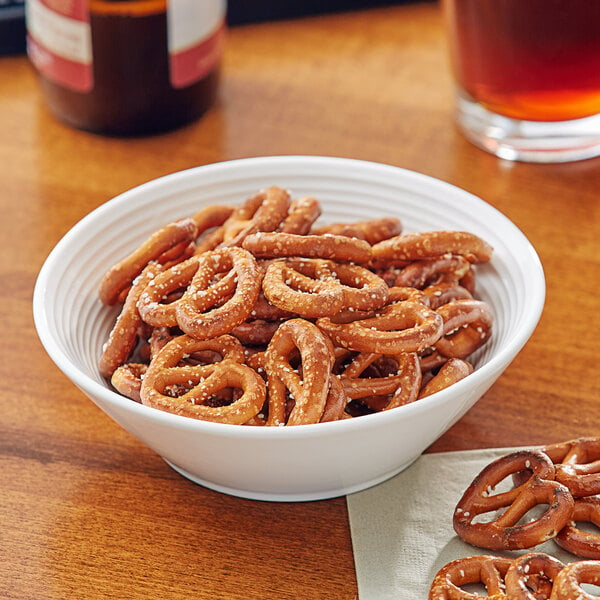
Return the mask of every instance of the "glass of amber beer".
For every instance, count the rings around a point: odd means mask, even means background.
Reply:
[[[600,0],[442,0],[447,27],[452,65],[457,88],[457,120],[461,131],[475,144],[505,159],[535,162],[562,162],[600,156]]]

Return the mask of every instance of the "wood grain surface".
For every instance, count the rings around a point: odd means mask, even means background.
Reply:
[[[480,196],[508,216],[532,242],[542,259],[547,279],[547,302],[540,324],[524,350],[482,400],[429,450],[438,451],[546,443],[597,433],[600,419],[598,363],[600,159],[560,165],[535,165],[502,161],[477,149],[459,135],[453,123],[453,91],[438,4],[418,3],[233,28],[228,33],[219,102],[197,123],[163,135],[133,139],[108,138],[70,129],[49,116],[26,57],[0,57],[0,284],[2,331],[0,376],[0,598],[7,600],[190,599],[270,598],[285,599],[353,599],[357,593],[345,498],[297,504],[254,502],[226,496],[192,484],[172,471],[160,458],[106,417],[63,376],[41,348],[32,321],[31,298],[36,276],[47,254],[75,222],[114,195],[158,176],[197,165],[242,157],[279,154],[313,154],[343,156],[389,163],[440,178]]]

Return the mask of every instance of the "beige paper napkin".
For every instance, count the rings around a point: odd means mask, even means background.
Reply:
[[[473,479],[486,465],[517,448],[453,452],[422,455],[413,465],[390,480],[372,488],[347,496],[350,526],[360,600],[427,600],[430,584],[437,571],[448,562],[461,557],[484,554],[499,554],[468,545],[457,537],[452,526],[452,515],[457,502]],[[537,546],[535,551],[547,552],[564,562],[572,561],[573,557],[559,548],[553,541]],[[517,554],[504,552],[505,557]]]

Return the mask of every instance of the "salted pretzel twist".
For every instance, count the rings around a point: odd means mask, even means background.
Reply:
[[[317,199],[309,196],[305,196],[294,200],[291,202],[288,214],[277,231],[285,233],[289,233],[301,235],[305,235],[309,233],[313,224],[321,214],[321,206]]]
[[[449,254],[462,256],[472,263],[488,262],[492,255],[492,249],[490,245],[478,236],[470,232],[454,231],[429,231],[431,232],[410,233],[399,235],[380,242],[373,246],[373,259],[376,264],[389,261],[411,261],[439,257]]]
[[[134,281],[127,295],[125,302],[104,346],[99,361],[99,372],[105,377],[111,377],[115,370],[126,362],[134,349],[138,339],[143,322],[137,307],[138,300],[146,287],[160,272],[161,268],[157,263],[149,263]]]
[[[242,323],[249,317],[260,290],[262,274],[254,258],[249,252],[237,247],[232,247],[207,252],[197,258],[198,266],[196,273],[175,309],[177,323],[184,332],[199,339],[207,339],[227,333],[234,327]],[[235,289],[230,297],[222,295],[223,287]],[[215,276],[225,273],[224,278],[215,280]]]
[[[506,592],[509,600],[541,600],[550,598],[554,582],[559,573],[565,566],[562,562],[546,553],[534,552],[525,554],[515,559],[510,566],[505,576]]]
[[[103,304],[112,305],[118,302],[120,294],[130,286],[134,280],[150,262],[162,262],[161,257],[164,253],[184,242],[186,245],[197,237],[198,229],[196,223],[192,218],[186,218],[168,224],[153,234],[135,250],[108,270],[101,281],[98,294]],[[168,254],[169,259],[173,258]]]
[[[559,531],[555,539],[556,543],[566,550],[577,556],[589,559],[600,560],[600,534],[592,532],[591,528],[585,528],[578,526],[578,523],[584,523],[593,525],[596,529],[600,528],[600,496],[589,497],[576,499],[570,521]]]
[[[590,593],[583,588],[584,583],[597,586],[600,585],[600,561],[578,561],[565,566],[557,576],[554,583],[550,600],[597,600],[597,595]]]
[[[247,236],[244,240],[242,246],[254,255],[259,258],[297,257],[330,259],[342,262],[350,262],[360,264],[367,264],[371,258],[371,246],[366,241],[344,236],[329,235],[302,235],[279,232],[262,232]]]
[[[176,308],[184,292],[191,282],[199,267],[197,256],[193,256],[163,271],[149,281],[138,298],[137,305],[138,310],[144,322],[154,327],[173,327],[178,325],[176,313]],[[231,293],[233,287],[231,281],[220,282],[219,293],[225,296]]]
[[[423,386],[419,394],[419,398],[423,398],[447,388],[471,374],[474,370],[472,364],[464,360],[456,358],[451,358],[444,362],[439,369]]]
[[[394,281],[394,285],[399,286],[414,287],[419,289],[423,289],[429,285],[433,285],[445,282],[456,282],[466,275],[470,268],[471,264],[464,256],[448,254],[442,256],[417,260],[410,263],[399,271]]]
[[[111,380],[111,384],[120,394],[137,402],[141,402],[140,392],[142,383],[142,379],[147,370],[148,365],[144,363],[127,363],[121,365],[112,373]]]
[[[426,306],[417,302],[406,301],[388,305],[375,316],[357,320],[349,323],[337,323],[333,319],[326,317],[317,320],[318,327],[330,336],[335,343],[343,347],[361,352],[372,352],[384,354],[397,354],[403,352],[420,352],[433,345],[440,339],[443,329],[443,320],[441,316]]]
[[[543,450],[554,463],[556,472],[556,480],[567,486],[575,498],[586,497],[600,494],[600,437],[589,437],[575,439],[560,443],[546,446]]]
[[[452,301],[442,305],[435,311],[443,318],[443,335],[433,345],[439,352],[448,357],[460,358],[464,359],[484,344],[491,334],[493,322],[493,316],[489,307],[485,302],[470,299]]]
[[[327,234],[358,238],[366,241],[372,245],[400,234],[402,231],[402,225],[400,219],[393,217],[383,217],[349,223],[335,223],[314,228],[311,233],[318,235],[325,235]]]
[[[290,319],[282,324],[275,333],[266,351],[264,364],[269,386],[269,425],[279,425],[285,423],[289,425],[299,425],[319,422],[323,414],[329,393],[334,359],[333,348],[330,341],[323,335],[315,325],[303,319]],[[291,411],[286,416],[286,403],[289,394],[293,404]],[[296,366],[291,364],[297,355],[299,362]]]
[[[372,407],[372,397],[379,397],[378,410],[387,410],[413,402],[417,399],[418,391],[420,389],[421,373],[418,357],[416,353],[401,353],[397,355],[388,357],[394,362],[395,367],[382,376],[365,376],[365,372],[384,355],[375,353],[359,353],[339,375],[340,380],[344,388],[348,400],[361,400]]]
[[[200,340],[184,335],[173,339],[164,346],[153,359],[148,368],[143,379],[140,392],[141,402],[148,406],[176,414],[203,420],[233,424],[243,424],[257,415],[261,409],[266,399],[266,387],[262,378],[252,369],[239,361],[243,356],[243,350],[238,341],[230,336],[223,336],[207,340]],[[206,365],[180,365],[186,356],[204,349],[213,349],[224,354],[222,361]],[[232,397],[233,401],[224,405],[210,403],[211,399],[228,388],[242,391],[241,395]]]
[[[568,523],[575,503],[567,488],[554,480],[554,465],[544,453],[536,450],[523,450],[508,454],[490,463],[476,476],[459,501],[453,514],[453,525],[456,532],[463,540],[475,546],[495,550],[510,550],[531,548],[553,537]],[[508,476],[525,470],[532,472],[529,479],[515,488],[499,493],[493,493],[496,486]],[[547,506],[546,510],[534,520],[519,524],[521,518],[535,506]],[[481,515],[493,513],[501,508],[505,509],[503,513],[488,521],[475,520]]]
[[[247,199],[244,203],[235,209],[230,216],[223,224],[222,241],[218,247],[229,247],[240,246],[246,237],[257,232],[270,231],[277,229],[282,221],[287,217],[291,201],[289,192],[277,186],[270,186]]]
[[[327,315],[335,315],[343,308],[344,296],[340,283],[331,276],[330,262],[320,259],[306,259],[291,258],[284,260],[275,260],[269,263],[266,269],[262,285],[262,291],[265,297],[271,304],[280,309],[307,318],[315,318]]]
[[[512,558],[487,555],[471,556],[454,560],[448,563],[437,572],[431,583],[428,600],[479,600],[482,595],[468,591],[469,587],[476,585],[483,586],[487,593],[484,597],[496,600],[596,600],[598,596],[588,591],[585,586],[598,586],[600,582],[600,561],[584,560],[565,564],[549,554],[541,552],[531,552]]]
[[[493,556],[484,555],[458,559],[447,564],[438,571],[434,578],[430,588],[428,600],[479,600],[482,596],[467,591],[461,587],[470,584],[483,584],[487,592],[487,599],[492,600],[508,600],[505,590],[504,578],[512,562],[511,559]]]

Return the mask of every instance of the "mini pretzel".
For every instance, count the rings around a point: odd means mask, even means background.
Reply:
[[[330,267],[333,277],[339,281],[342,287],[343,305],[346,310],[373,310],[382,307],[388,299],[389,295],[389,289],[384,280],[374,273],[363,267],[356,265],[330,262]]]
[[[223,223],[230,218],[234,210],[234,207],[223,205],[210,205],[200,209],[190,218],[197,224],[197,241],[191,255],[198,255],[208,250],[214,249],[223,239]]]
[[[259,294],[262,274],[253,256],[242,248],[232,247],[207,252],[197,257],[198,269],[187,289],[175,309],[178,326],[186,333],[199,339],[212,338],[228,332],[234,327],[246,321]],[[233,284],[235,289],[231,298],[221,295],[224,287],[223,281],[214,281],[215,275],[226,273],[224,280]]]
[[[155,263],[150,263],[135,280],[126,298],[125,302],[104,346],[99,362],[99,370],[102,376],[110,377],[117,368],[128,360],[138,340],[138,335],[142,322],[137,306],[138,299],[148,284],[160,272],[161,266]]]
[[[544,448],[544,452],[549,456],[555,465],[556,475],[556,480],[567,486],[574,497],[582,497],[600,494],[600,437],[595,438],[582,438],[571,440],[567,442],[550,445]]]
[[[309,197],[302,197],[292,201],[290,207],[288,215],[280,226],[279,231],[285,233],[290,233],[304,235],[309,233],[313,224],[321,214],[321,207],[319,203],[315,198]]]
[[[415,288],[399,287],[390,287],[386,291],[388,305],[407,301],[414,302],[429,306],[429,301],[424,292]],[[345,308],[335,314],[334,323],[348,323],[359,320],[378,316],[382,312],[373,308],[360,310],[352,306]],[[363,306],[368,307],[369,297]],[[364,294],[365,290],[361,290],[360,293]],[[385,280],[378,276],[381,281]],[[380,304],[377,301],[375,305]],[[381,285],[378,281],[377,285]]]
[[[488,262],[491,258],[493,250],[489,244],[473,233],[458,231],[432,231],[427,232],[403,234],[383,241],[373,246],[373,259],[376,264],[391,261],[411,261],[443,256],[447,254],[464,256],[469,262],[474,263]]]
[[[189,243],[197,237],[197,227],[195,221],[189,217],[169,224],[154,233],[134,251],[107,271],[102,280],[99,289],[99,297],[104,304],[111,305],[116,303],[121,293],[131,285],[134,280],[150,262],[155,261],[165,252],[183,242]]]
[[[600,534],[585,530],[577,527],[577,522],[594,524],[596,528],[600,528],[600,496],[576,499],[571,519],[569,523],[559,531],[555,539],[556,543],[566,550],[577,556],[590,559],[600,560]]]
[[[142,404],[168,412],[203,420],[233,424],[242,424],[247,422],[258,414],[266,400],[266,389],[264,381],[254,370],[237,360],[244,354],[239,342],[230,336],[223,336],[209,340],[198,340],[185,335],[175,338],[165,345],[153,359],[149,366],[143,379],[140,393]],[[223,360],[214,364],[193,366],[189,365],[179,366],[185,356],[206,349],[213,349],[223,354]],[[211,406],[208,402],[215,395],[228,388],[241,389],[243,393],[229,404],[222,406]]]
[[[582,586],[584,584],[594,585],[596,586],[600,585],[600,561],[578,561],[565,566],[557,576],[554,583],[550,600],[597,600],[598,596],[587,592]]]
[[[271,304],[283,310],[308,318],[314,318],[326,315],[334,315],[342,308],[344,299],[343,291],[339,281],[331,277],[330,262],[319,259],[290,259],[284,260],[277,260],[270,263],[266,270],[262,285],[262,290],[265,297]]]
[[[372,245],[400,234],[402,230],[402,225],[400,219],[393,217],[384,217],[361,221],[350,223],[337,223],[326,225],[313,229],[311,233],[317,235],[324,235],[328,234],[352,237],[365,240]]]
[[[434,344],[441,336],[443,325],[442,317],[424,305],[416,302],[406,301],[391,304],[381,310],[377,316],[362,319],[348,323],[338,323],[327,317],[318,319],[317,324],[321,329],[329,335],[336,344],[355,351],[364,352],[372,352],[390,355],[398,354],[402,352],[419,352]]]
[[[266,321],[275,321],[294,317],[299,315],[280,308],[270,303],[266,298],[261,288],[261,290],[249,316],[253,319],[258,319]]]
[[[162,302],[170,298],[171,294],[185,290],[192,280],[198,269],[198,257],[190,257],[190,258],[169,268],[161,273],[150,281],[139,297],[137,305],[140,314],[144,322],[155,327],[173,327],[178,325],[175,309],[180,300]],[[220,293],[226,294],[231,290],[225,290]]]
[[[268,265],[263,282],[263,293],[269,302],[283,310],[309,318],[334,315],[338,314],[343,307],[349,311],[373,310],[384,305],[389,296],[388,287],[382,279],[363,267],[320,259],[291,258],[286,260],[275,260]]]
[[[515,559],[508,569],[505,578],[507,596],[511,600],[549,600],[552,591],[553,583],[560,572],[565,566],[561,561],[545,553],[528,553]]]
[[[428,286],[422,290],[427,299],[431,308],[436,309],[445,304],[458,300],[469,300],[473,299],[472,294],[467,289],[456,283],[451,283],[444,282]]]
[[[347,368],[341,373],[340,378],[348,399],[352,400],[383,396],[390,397],[386,402],[381,401],[380,410],[387,410],[416,401],[420,386],[421,372],[417,353],[402,353],[392,357],[396,365],[395,372],[382,377],[363,377],[364,371],[382,356],[380,354],[370,353],[360,353],[355,357]],[[371,403],[367,399],[367,404]]]
[[[554,537],[569,521],[574,505],[573,498],[566,487],[553,480],[554,468],[549,458],[543,452],[531,450],[513,452],[498,459],[484,468],[467,489],[458,503],[453,516],[453,523],[456,533],[466,542],[479,547],[497,550],[510,550],[530,548]],[[494,488],[507,477],[527,469],[533,474],[527,481],[509,491],[493,494]],[[518,524],[521,518],[534,507],[542,505],[549,506],[541,516],[524,524]],[[507,508],[501,515],[490,521],[474,521],[479,515],[492,513],[501,508]]]
[[[225,247],[240,246],[246,237],[251,234],[264,231],[275,231],[287,216],[290,204],[290,196],[288,192],[276,186],[270,186],[245,201],[240,207],[236,208],[223,225],[224,231],[223,240],[219,247]]]
[[[326,422],[339,420],[345,417],[345,410],[348,400],[343,386],[340,380],[333,375],[330,379],[330,388],[320,422]]]
[[[197,236],[215,227],[221,226],[232,214],[235,209],[234,207],[225,205],[210,205],[202,208],[190,217],[195,222],[197,229]]]
[[[166,269],[185,260],[193,255],[196,249],[194,242],[189,242],[184,240],[161,254],[155,261],[161,264]]]
[[[511,559],[485,555],[457,559],[447,564],[438,571],[432,582],[429,593],[428,600],[480,600],[481,596],[475,593],[470,593],[461,587],[471,584],[484,584],[488,600],[508,600],[505,590],[504,578],[512,562]]]
[[[489,306],[484,302],[473,300],[457,300],[445,304],[439,307],[436,312],[442,317],[444,323],[443,330],[443,336],[433,344],[436,349],[445,356],[464,359],[485,343],[490,335],[493,322],[493,316]]]
[[[418,398],[423,398],[445,389],[469,375],[473,372],[473,366],[469,363],[461,359],[451,358],[446,361],[440,368],[438,372],[424,385],[419,394]]]
[[[232,329],[230,333],[238,339],[245,346],[260,346],[267,345],[280,324],[278,321],[267,321],[256,319],[247,321],[238,325]]]
[[[470,268],[470,263],[464,256],[447,254],[440,257],[428,258],[412,262],[401,270],[396,277],[394,285],[399,286],[411,287],[422,289],[427,286],[437,284],[443,282],[458,282],[467,272]]]
[[[113,372],[111,379],[112,386],[121,394],[137,402],[141,402],[140,393],[142,383],[142,379],[146,372],[148,365],[140,363],[128,363],[120,366]]]
[[[427,349],[425,352],[419,355],[421,369],[424,375],[427,374],[431,377],[433,377],[433,371],[440,368],[450,359],[444,356],[436,350]]]
[[[269,396],[269,414],[267,425],[286,425],[285,407],[287,389],[295,405],[287,418],[287,425],[296,425],[320,422],[329,395],[331,372],[334,361],[333,349],[330,342],[314,324],[302,319],[291,319],[281,324],[267,347],[264,362],[268,378]],[[295,353],[299,354],[300,363],[297,367],[290,364]]]
[[[360,264],[367,264],[371,258],[371,246],[366,241],[344,236],[329,235],[301,235],[278,232],[261,232],[245,237],[242,246],[258,258],[268,258],[297,257],[331,259],[340,262],[350,262]]]

